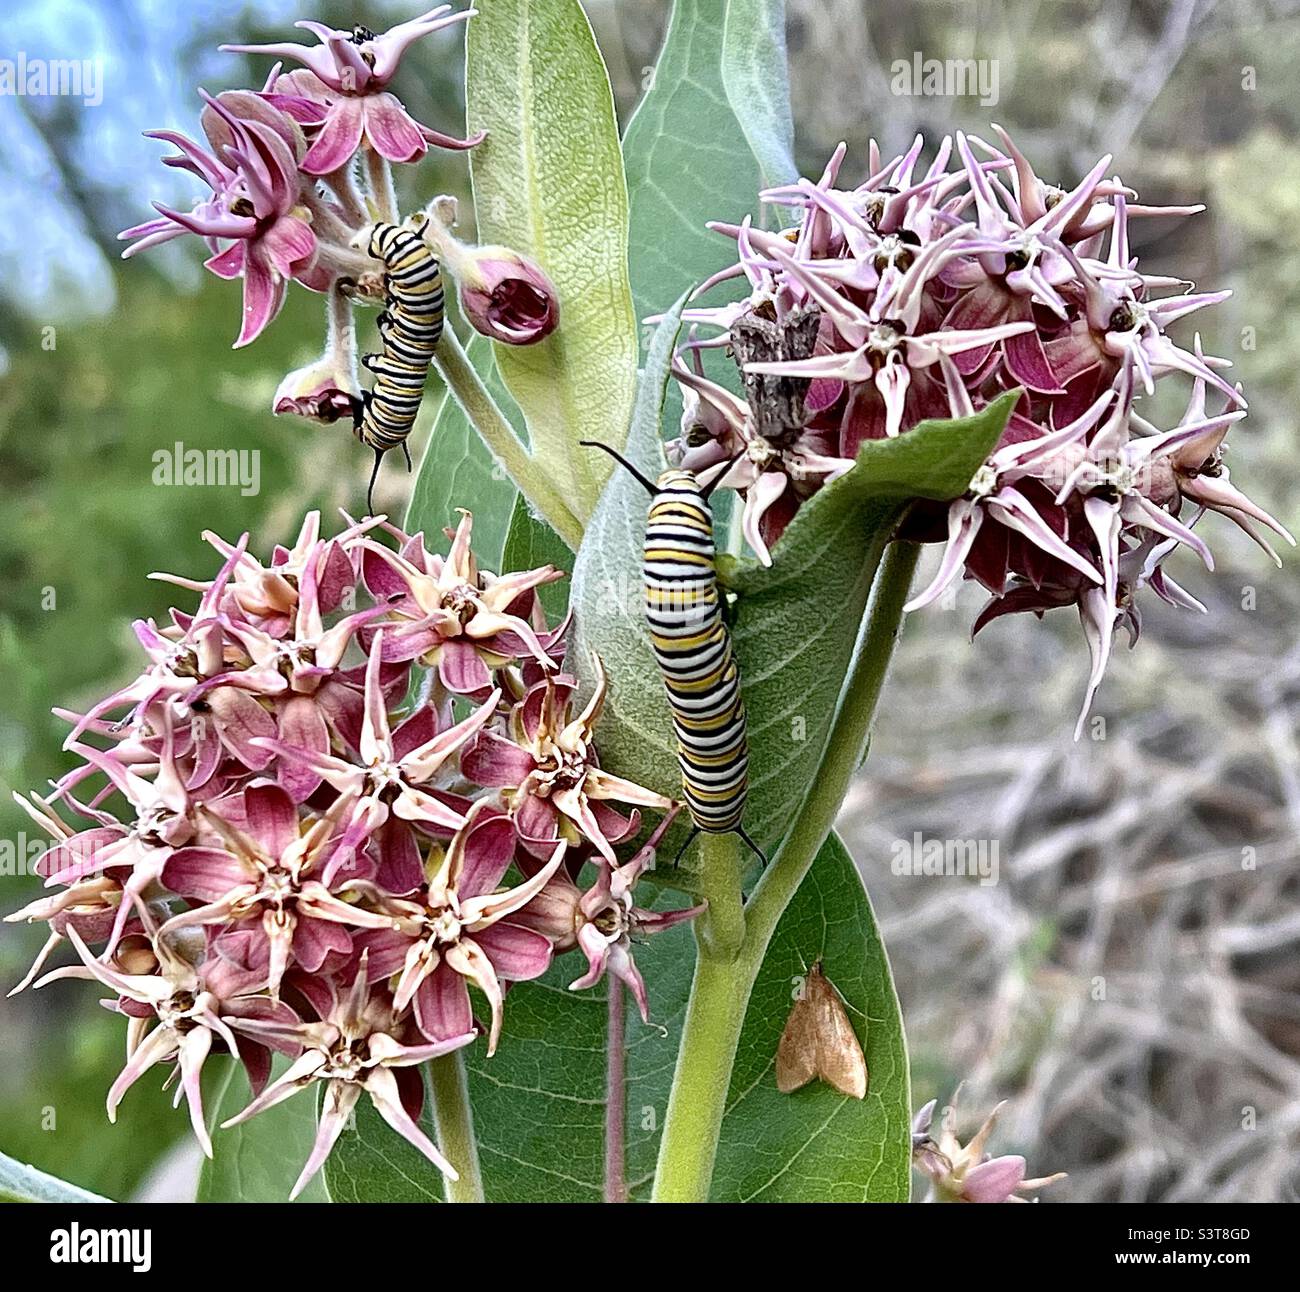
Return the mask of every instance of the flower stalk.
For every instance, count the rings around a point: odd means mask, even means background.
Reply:
[[[608,985],[606,1111],[604,1191],[603,1199],[607,1204],[628,1202],[626,1174],[626,1044],[625,1040],[626,998],[624,984],[617,976],[611,976]]]
[[[466,1074],[462,1055],[453,1053],[431,1061],[428,1066],[431,1101],[439,1142],[445,1155],[457,1170],[459,1179],[445,1179],[447,1202],[484,1202],[485,1198]]]
[[[520,441],[471,363],[462,345],[450,328],[443,333],[434,358],[434,365],[453,396],[495,457],[528,500],[566,543],[575,551],[581,540],[584,527],[566,503],[560,491],[545,473],[536,469],[531,456]]]

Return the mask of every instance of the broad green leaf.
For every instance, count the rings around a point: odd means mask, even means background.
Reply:
[[[330,1199],[336,1202],[442,1202],[445,1198],[445,1184],[441,1173],[417,1150],[385,1123],[364,1095],[356,1107],[354,1121],[341,1135],[323,1169]],[[424,1132],[437,1142],[427,1106],[421,1119]]]
[[[504,381],[524,415],[536,465],[562,487],[580,521],[588,518],[611,466],[578,447],[579,439],[622,439],[630,416],[636,375],[637,340],[628,275],[628,200],[609,78],[579,0],[484,0],[467,32],[467,118],[471,130],[487,129],[488,137],[470,156],[476,211],[482,242],[507,245],[535,259],[552,279],[559,297],[560,325],[545,341],[526,347],[495,346],[496,358]]]
[[[857,637],[876,565],[901,511],[910,497],[943,500],[958,497],[998,440],[1019,392],[1009,392],[970,419],[923,422],[899,437],[864,443],[854,468],[805,503],[773,550],[773,567],[719,558],[726,584],[737,593],[733,634],[749,721],[750,793],[745,826],[771,856],[815,775]],[[639,608],[641,549],[646,503],[644,490],[623,471],[611,480],[588,530],[574,573],[579,640],[602,655],[611,674],[610,695],[598,734],[603,762],[611,771],[664,793],[676,794],[679,779],[669,715]],[[644,467],[658,453],[649,416],[635,421],[628,454]],[[672,852],[676,829],[665,845]],[[688,852],[683,871],[694,861]]]
[[[484,568],[498,570],[517,492],[508,475],[501,469],[457,402],[448,392],[443,395],[415,480],[405,522],[407,533],[423,530],[429,550],[445,553],[449,545],[443,530],[458,523],[457,508],[466,508],[474,513],[474,548]],[[476,335],[467,346],[468,357],[505,414],[518,429],[522,421],[496,370],[490,341]]]
[[[575,644],[570,663],[589,690],[593,683],[590,655],[594,650],[604,662],[609,690],[599,734],[602,763],[611,770],[636,766],[648,778],[640,783],[676,796],[680,782],[669,717],[644,621],[641,555],[648,498],[642,485],[621,468],[607,487],[588,526],[574,565],[572,597],[575,619]],[[666,467],[659,430],[671,358],[680,326],[683,295],[656,328],[641,378],[625,455],[651,481]]]
[[[721,65],[722,81],[729,102],[762,169],[764,182],[769,187],[791,182],[798,175],[793,160],[793,122],[789,99],[788,66],[786,51],[784,0],[727,0]]]
[[[543,606],[553,623],[562,618],[569,600],[574,554],[545,521],[533,515],[525,499],[520,494],[516,499],[504,547],[500,568],[505,573],[533,569],[549,564],[565,571],[570,578],[540,587],[539,594]]]
[[[705,228],[711,219],[739,224],[747,214],[760,223],[765,216],[757,197],[763,185],[793,178],[793,167],[770,174],[759,144],[770,151],[772,140],[789,140],[789,109],[784,69],[783,4],[778,0],[676,0],[648,88],[627,126],[623,146],[631,211],[630,266],[636,317],[642,324],[642,349],[648,347],[651,330],[643,320],[663,312],[672,301],[737,260],[735,241]],[[733,100],[724,87],[724,71],[738,78],[759,67],[779,67],[760,93]],[[741,384],[734,364],[724,355],[705,355],[708,374],[738,392]],[[747,288],[742,277],[713,287],[700,304],[720,305],[739,298]],[[665,401],[664,426],[676,428],[681,414],[681,396],[674,382]],[[724,57],[724,25],[729,39]]]
[[[205,1101],[214,1156],[202,1164],[196,1201],[205,1202],[285,1202],[310,1153],[316,1132],[316,1100],[306,1091],[231,1129],[220,1129],[220,1123],[245,1107],[252,1097],[243,1067],[232,1060],[227,1062]],[[329,1202],[323,1175],[318,1174],[295,1202]],[[289,1061],[277,1055],[273,1067],[273,1079],[282,1074]]]
[[[0,1153],[0,1203],[52,1203],[61,1204],[106,1203],[112,1200],[79,1188],[79,1187]]]
[[[751,995],[732,1079],[711,1192],[714,1201],[908,1201],[910,1187],[911,1105],[907,1052],[900,1010],[887,957],[862,880],[841,840],[831,835],[780,922]],[[777,1091],[773,1059],[796,989],[807,969],[820,956],[825,974],[840,992],[864,1051],[869,1073],[868,1096],[859,1102],[817,1081],[787,1096]]]
[[[886,958],[861,881],[843,846],[833,837],[824,847],[775,933],[747,1012],[719,1147],[713,1200],[906,1200],[909,1185],[910,1119],[906,1056],[898,1007]],[[489,1060],[481,1040],[465,1052],[486,1195],[490,1201],[599,1201],[603,1192],[608,996],[605,982],[589,992],[567,990],[586,963],[576,953],[561,957],[542,979],[511,988],[499,1050]],[[629,999],[625,1026],[627,1177],[633,1199],[648,1198],[692,973],[695,939],[685,924],[635,946],[636,961],[650,987],[651,1023],[644,1025]],[[818,1084],[786,1097],[776,1090],[772,1064],[798,977],[818,956],[844,999],[865,1050],[871,1078],[866,1100],[854,1101]],[[345,1135],[326,1168],[335,1200],[425,1199],[442,1196],[438,1173],[369,1112],[358,1115],[356,1132]]]
[[[663,311],[676,297],[737,260],[735,242],[704,227],[709,219],[738,223],[747,215],[759,218],[758,192],[766,180],[742,120],[723,88],[724,30],[729,10],[757,8],[753,0],[676,0],[649,86],[627,126],[623,146],[631,211],[631,282],[638,320]],[[755,132],[765,135],[781,130],[775,119],[759,120],[760,111],[788,118],[788,105],[758,100],[743,108]],[[749,33],[753,58],[770,59],[784,53],[784,43],[760,54],[759,46],[772,32],[760,28]],[[724,287],[709,295],[709,302],[734,299],[744,287],[743,279],[729,293]],[[783,76],[771,91],[779,99],[785,85]]]

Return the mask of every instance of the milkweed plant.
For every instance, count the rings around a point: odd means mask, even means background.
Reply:
[[[64,712],[71,769],[20,801],[53,844],[36,865],[46,891],[8,919],[44,925],[46,944],[19,989],[73,977],[96,983],[125,1024],[127,1060],[106,1101],[112,1119],[141,1078],[170,1082],[206,1157],[201,1196],[222,1197],[222,1157],[259,1132],[277,1141],[281,1196],[408,1197],[479,1199],[907,1199],[915,1170],[937,1200],[1018,1201],[1038,1187],[1019,1156],[990,1156],[991,1117],[965,1146],[929,1104],[913,1116],[900,1011],[863,882],[831,828],[859,765],[900,623],[967,578],[988,594],[973,631],[1005,615],[1073,610],[1091,666],[1078,720],[1082,731],[1121,632],[1136,640],[1147,599],[1205,611],[1169,570],[1181,549],[1212,569],[1212,530],[1224,518],[1264,547],[1291,536],[1229,478],[1225,438],[1246,415],[1246,397],[1192,329],[1228,296],[1140,268],[1129,232],[1199,210],[1145,205],[1104,156],[1078,178],[1050,182],[1000,126],[854,159],[840,146],[813,180],[791,167],[779,6],[736,0],[694,18],[716,78],[712,123],[689,116],[685,29],[675,16],[643,105],[619,141],[605,67],[577,0],[482,0],[479,13],[442,6],[381,34],[301,22],[304,43],[224,47],[257,65],[261,88],[199,94],[199,137],[156,131],[197,198],[123,232],[128,258],[176,238],[201,240],[210,272],[230,280],[236,349],[257,341],[296,284],[323,299],[321,358],[284,378],[268,413],[362,435],[365,408],[402,376],[410,417],[433,425],[405,518],[306,515],[295,535],[209,535],[209,569],[165,574],[178,599],[166,622],[136,621],[140,674],[82,713]],[[399,274],[370,241],[380,225],[414,232],[415,256],[456,303],[424,355],[392,312]],[[392,86],[465,38],[469,127],[462,137],[413,120]],[[430,148],[467,153],[474,212],[443,196],[399,208]],[[643,552],[647,499],[637,479],[690,482],[712,523],[675,522],[673,484]],[[698,804],[725,792],[755,849],[704,819]],[[831,984],[781,1039],[811,966]],[[720,694],[740,753],[707,754]],[[642,612],[645,597],[673,629],[655,658]],[[713,637],[691,632],[703,590],[714,597]],[[911,586],[923,545],[941,549],[932,580]],[[711,178],[703,131],[736,153]],[[1181,415],[1160,417],[1153,394],[1180,387]],[[368,377],[357,338],[372,329],[384,307]],[[779,1040],[796,1083],[773,1079]],[[277,1121],[289,1099],[312,1115]]]

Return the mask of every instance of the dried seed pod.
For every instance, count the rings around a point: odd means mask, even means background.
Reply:
[[[776,1058],[776,1075],[778,1090],[790,1094],[816,1077],[847,1096],[864,1099],[868,1086],[868,1073],[863,1050],[837,990],[824,974],[819,959],[809,970],[803,992],[792,1007],[779,1043]]]

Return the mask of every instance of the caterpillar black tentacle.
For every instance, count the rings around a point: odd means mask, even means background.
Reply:
[[[386,302],[378,323],[383,352],[363,356],[362,363],[375,377],[372,390],[365,394],[356,410],[353,427],[360,442],[375,452],[375,465],[367,492],[367,509],[373,513],[373,489],[384,454],[401,446],[410,470],[411,461],[407,442],[420,406],[431,360],[443,330],[445,301],[439,262],[417,231],[388,223],[375,224],[367,246],[368,254],[384,263]]]
[[[766,856],[741,825],[748,788],[747,728],[738,668],[722,609],[716,576],[712,515],[707,502],[713,484],[704,487],[692,472],[676,469],[665,470],[654,483],[611,447],[591,440],[582,443],[608,451],[651,495],[644,544],[643,575],[646,617],[672,714],[685,800],[694,827],[677,860],[699,833],[736,833],[766,865]]]

